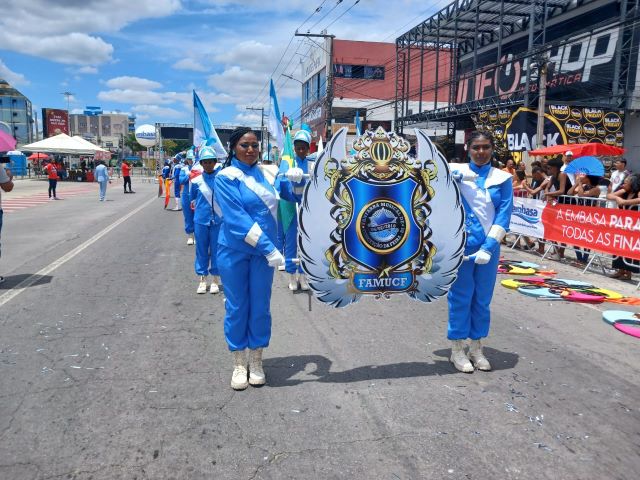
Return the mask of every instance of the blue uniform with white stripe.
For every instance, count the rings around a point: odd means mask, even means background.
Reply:
[[[225,338],[231,351],[262,348],[269,346],[271,330],[270,300],[274,269],[270,267],[265,256],[276,250],[277,232],[277,215],[278,193],[265,178],[257,163],[251,166],[245,164],[233,157],[230,167],[224,168],[216,177],[214,192],[216,201],[222,211],[222,223],[218,240],[218,266],[224,290],[226,314],[224,324]],[[284,179],[279,184],[279,193],[290,202],[301,199],[294,192],[291,182]]]
[[[179,182],[182,187],[182,192],[181,201],[185,233],[189,235],[194,233],[194,211],[190,207],[190,187],[189,176],[191,168],[191,165],[184,165],[181,169],[179,175]]]
[[[513,203],[512,175],[492,167],[490,164],[478,166],[472,162],[469,164],[450,164],[451,171],[469,170],[478,176],[473,180],[466,180],[461,183],[462,201],[465,212],[465,227],[467,236],[464,254],[468,256],[484,250],[492,255],[490,261],[485,264],[477,264],[471,259],[463,262],[458,271],[457,277],[450,289],[448,295],[449,317],[447,338],[451,340],[468,339],[477,340],[488,336],[490,324],[490,306],[496,279],[500,253],[500,244],[491,231],[508,231]]]
[[[219,269],[217,265],[218,238],[222,219],[213,193],[215,188],[215,178],[220,169],[216,169],[211,173],[202,172],[201,176],[195,178],[191,185],[190,198],[195,204],[193,218],[196,243],[195,270],[197,275],[219,275]]]
[[[174,165],[172,173],[172,178],[174,185],[174,194],[175,198],[180,198],[181,185],[179,179],[181,170],[184,166],[184,164],[180,163]]]
[[[296,215],[292,220],[286,232],[280,219],[278,219],[278,246],[283,252],[285,259],[285,271],[288,273],[303,273],[301,266],[292,262],[292,258],[297,258],[297,246],[298,220]],[[295,166],[303,170],[304,174],[308,174],[309,170],[309,162],[308,158],[302,158],[295,156]],[[289,164],[285,161],[281,161],[278,174],[274,185],[278,188],[280,180],[284,177],[285,172],[289,169]],[[300,190],[299,194],[304,193]]]

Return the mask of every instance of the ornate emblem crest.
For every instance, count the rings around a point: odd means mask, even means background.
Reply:
[[[405,139],[380,127],[375,132],[367,131],[354,143],[355,157],[346,158],[346,128],[339,131],[316,162],[312,178],[306,188],[300,215],[299,248],[302,266],[307,275],[311,288],[321,301],[340,307],[356,301],[364,294],[387,298],[392,294],[405,293],[420,301],[431,301],[445,294],[453,281],[462,257],[464,245],[464,214],[457,185],[451,177],[445,160],[433,145],[424,131],[416,130],[418,138],[418,158],[408,156],[410,145]]]

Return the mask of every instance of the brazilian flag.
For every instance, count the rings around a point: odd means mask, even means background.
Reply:
[[[279,168],[279,172],[284,178],[284,173],[290,168],[296,167],[295,156],[290,129],[288,127],[285,134],[283,153],[282,154]],[[296,203],[280,199],[278,209],[278,215],[285,232],[287,231],[296,215]]]

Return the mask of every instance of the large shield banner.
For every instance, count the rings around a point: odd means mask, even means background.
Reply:
[[[341,129],[333,138],[316,162],[310,181],[306,187],[299,215],[299,232],[298,243],[302,267],[306,274],[312,290],[320,301],[336,307],[342,307],[357,301],[365,294],[385,299],[400,292],[423,302],[430,302],[446,294],[461,263],[465,240],[464,213],[458,188],[449,171],[447,163],[423,130],[416,130],[418,142],[417,158],[409,157],[410,144],[404,139],[381,128],[366,132],[352,145],[356,156],[346,157],[346,128]]]

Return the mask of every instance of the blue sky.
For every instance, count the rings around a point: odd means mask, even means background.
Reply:
[[[67,108],[64,92],[72,92],[69,110],[79,112],[87,105],[102,107],[106,111],[118,111],[136,114],[137,124],[160,122],[192,123],[191,90],[197,90],[215,124],[237,124],[260,125],[260,113],[245,109],[250,106],[268,108],[268,81],[274,79],[281,110],[289,114],[300,109],[300,84],[283,76],[285,74],[300,78],[299,60],[308,40],[293,36],[295,31],[318,33],[324,29],[342,39],[394,42],[397,36],[448,4],[451,0],[428,2],[413,0],[386,1],[378,0],[289,0],[279,1],[257,0],[233,1],[215,0],[5,0],[0,23],[0,75],[30,98],[35,108]]]

